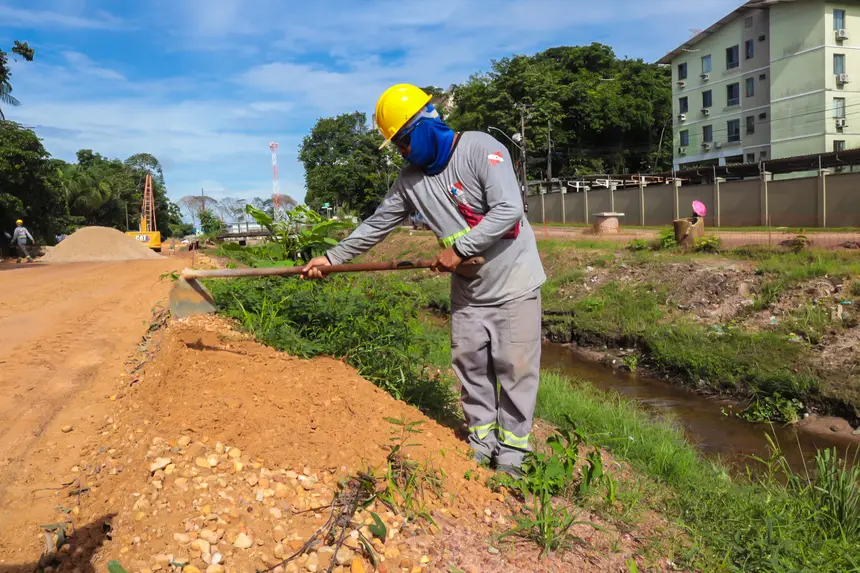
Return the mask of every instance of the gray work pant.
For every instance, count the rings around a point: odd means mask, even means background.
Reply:
[[[494,460],[496,464],[519,466],[529,448],[529,438],[538,391],[541,347],[541,308],[540,289],[498,306],[455,306],[452,310],[452,365],[462,385],[462,404],[469,431],[468,442],[474,451]]]
[[[18,243],[17,246],[18,254],[18,258],[24,258],[29,259],[31,258],[25,244],[21,243]]]

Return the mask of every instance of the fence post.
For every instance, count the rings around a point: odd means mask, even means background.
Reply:
[[[714,180],[714,201],[715,223],[715,227],[721,227],[721,214],[720,191],[720,184],[726,181],[723,177],[716,177]]]
[[[560,187],[561,199],[562,223],[562,224],[566,224],[566,211],[565,204],[566,186],[562,183]]]
[[[826,196],[826,184],[827,176],[831,174],[831,169],[819,169],[817,206],[818,210],[817,225],[822,228],[827,228],[827,216],[826,211],[827,207]]]
[[[615,212],[615,202],[614,195],[617,185],[613,183],[609,185],[610,195],[610,212]]]
[[[761,173],[761,207],[762,205],[760,221],[762,226],[769,227],[770,223],[769,208],[768,183],[768,176],[772,174],[764,169]]]
[[[545,201],[545,189],[539,185],[539,191],[541,200],[541,204],[542,222],[545,228],[546,226]]]
[[[680,218],[679,203],[679,189],[681,185],[681,181],[674,179],[673,182],[674,197],[673,214],[673,219],[676,220]]]
[[[645,188],[645,184],[644,180],[640,178],[639,185],[639,195],[640,217],[640,226],[644,227],[646,223],[645,222],[645,194],[644,190]]]
[[[584,220],[586,225],[588,225],[589,221],[588,195],[588,187],[587,185],[583,187],[584,199]]]

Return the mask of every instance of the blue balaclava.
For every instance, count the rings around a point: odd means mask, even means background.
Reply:
[[[434,175],[440,173],[446,165],[452,152],[452,147],[455,136],[455,132],[448,127],[442,120],[432,104],[429,104],[404,127],[404,132],[409,135],[410,146],[410,154],[405,158],[409,163],[421,168],[427,175]]]

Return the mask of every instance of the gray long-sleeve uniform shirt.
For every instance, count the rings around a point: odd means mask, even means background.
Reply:
[[[547,280],[538,254],[534,233],[524,215],[519,184],[506,148],[491,136],[480,132],[465,132],[459,138],[448,164],[442,172],[433,176],[426,175],[418,167],[406,166],[374,214],[365,220],[350,236],[328,251],[327,255],[332,264],[341,264],[349,261],[381,241],[413,211],[419,210],[443,247],[455,246],[457,252],[466,257],[481,256],[487,260],[484,265],[469,272],[468,278],[454,273],[452,281],[452,303],[456,305],[492,306],[501,304],[529,293],[540,287]],[[463,213],[464,209],[484,218],[471,229]],[[517,238],[504,238],[516,226],[520,226]]]
[[[31,242],[35,243],[34,239],[26,228],[27,227],[16,227],[14,231],[13,236],[12,242],[19,244],[26,244],[27,238],[29,238]]]

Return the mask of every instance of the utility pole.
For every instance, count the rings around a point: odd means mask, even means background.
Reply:
[[[528,204],[527,200],[528,188],[527,161],[527,147],[525,131],[525,104],[519,104],[519,108],[521,117],[521,142],[520,142],[522,158],[522,194],[524,210],[527,214],[528,211]]]
[[[547,122],[548,129],[547,136],[547,170],[548,188],[548,192],[551,192],[552,188],[552,152],[551,129],[551,125],[549,119]]]

